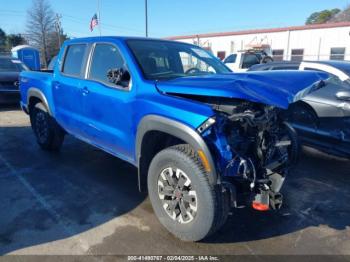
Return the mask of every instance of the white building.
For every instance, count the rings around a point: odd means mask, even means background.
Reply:
[[[272,48],[275,60],[327,60],[331,59],[350,60],[350,22],[342,22],[340,23],[324,24],[300,26],[281,28],[240,31],[234,32],[213,33],[193,35],[170,37],[168,39],[181,41],[199,45],[209,50],[222,59],[235,52],[245,49],[248,44],[270,44]]]

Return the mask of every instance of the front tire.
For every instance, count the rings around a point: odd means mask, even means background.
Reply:
[[[218,192],[222,193],[217,187],[209,184],[208,177],[196,152],[188,145],[178,145],[166,149],[157,154],[152,161],[149,169],[148,178],[148,188],[150,200],[156,215],[163,226],[174,235],[184,241],[198,241],[213,233],[223,225],[227,218],[228,208],[223,208],[223,205],[229,205],[218,196]]]
[[[43,150],[52,151],[59,151],[61,147],[64,140],[64,136],[65,134],[63,130],[57,123],[54,118],[50,116],[45,106],[41,103],[36,103],[33,107],[30,113],[30,117],[32,128],[36,137],[37,142]]]

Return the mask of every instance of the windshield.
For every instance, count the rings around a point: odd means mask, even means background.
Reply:
[[[0,72],[15,72],[28,71],[28,68],[18,60],[15,60],[7,58],[0,58]]]
[[[336,67],[342,71],[350,77],[350,62],[341,62],[343,63],[339,63],[334,67]]]
[[[146,79],[155,80],[171,79],[181,77],[214,74],[230,73],[231,71],[220,61],[207,51],[198,47],[178,42],[173,42],[153,40],[129,40],[126,42],[134,55],[142,70]]]
[[[337,76],[331,75],[330,76],[325,82],[327,86],[331,86],[339,88],[339,86],[340,86],[345,89],[350,89],[350,80],[348,79],[344,81],[340,80]]]

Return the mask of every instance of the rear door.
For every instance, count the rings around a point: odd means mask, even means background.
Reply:
[[[79,137],[84,137],[85,135],[84,131],[86,124],[83,114],[82,95],[82,91],[81,87],[85,74],[86,64],[89,48],[87,44],[83,43],[81,44],[73,44],[66,47],[63,62],[60,69],[60,72],[54,76],[53,87],[53,96],[56,114],[55,118],[68,132]]]
[[[125,87],[114,84],[110,82],[107,76],[108,71],[112,69],[118,69],[122,68],[127,70],[127,65],[117,45],[109,43],[96,43],[92,49],[93,49],[90,61],[90,66],[87,78],[82,87],[84,91],[83,101],[84,113],[88,123],[87,132],[88,139],[94,144],[110,152],[119,157],[128,161],[132,161],[133,157],[132,153],[133,149],[129,141],[131,131],[133,112],[134,91],[131,87],[131,80],[129,86]]]

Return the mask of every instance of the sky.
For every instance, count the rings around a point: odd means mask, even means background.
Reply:
[[[149,26],[149,36],[154,37],[163,37],[203,33],[233,31],[251,29],[269,28],[300,25],[304,24],[306,19],[311,13],[325,9],[336,8],[342,9],[350,4],[350,0],[227,0],[148,0]],[[145,17],[144,0],[100,0],[101,27],[102,35],[124,35],[145,36]],[[98,29],[93,32],[89,31],[89,24],[92,17],[98,10],[98,0],[49,0],[55,13],[62,14],[61,20],[64,31],[71,37],[94,36],[99,34]],[[26,33],[26,12],[31,6],[32,0],[0,0],[0,27],[7,33]]]

